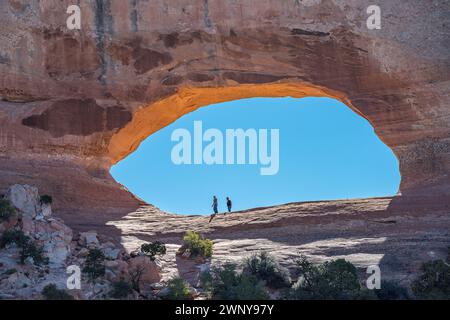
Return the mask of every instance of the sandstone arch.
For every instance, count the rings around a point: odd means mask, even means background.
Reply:
[[[444,1],[430,7],[425,1],[411,4],[400,1],[379,1],[384,13],[382,31],[365,29],[366,7],[363,2],[328,0],[303,1],[244,1],[238,2],[206,1],[189,4],[184,1],[124,2],[120,1],[82,2],[82,31],[69,31],[64,28],[64,13],[70,1],[50,0],[32,3],[10,0],[2,3],[0,14],[0,71],[2,75],[0,82],[0,189],[14,183],[36,184],[43,192],[54,194],[56,207],[64,214],[76,212],[110,214],[129,211],[140,203],[113,180],[107,172],[111,165],[133,150],[144,137],[187,112],[210,103],[252,96],[329,96],[339,99],[369,120],[378,134],[399,158],[402,177],[401,190],[403,196],[439,197],[437,202],[443,203],[449,196],[450,149],[450,47],[448,43],[449,16],[441,13],[450,11],[450,4]]]

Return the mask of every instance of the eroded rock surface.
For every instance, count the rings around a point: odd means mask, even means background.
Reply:
[[[160,269],[154,261],[144,255],[132,258],[116,243],[112,243],[113,238],[109,238],[94,231],[81,233],[74,235],[72,230],[60,219],[52,217],[49,213],[50,204],[41,204],[38,200],[38,188],[27,185],[15,185],[9,188],[6,199],[16,210],[14,214],[5,219],[0,219],[0,299],[43,299],[42,290],[51,283],[61,290],[65,290],[76,299],[109,299],[115,282],[137,280],[140,287],[140,292],[133,291],[121,298],[132,298],[136,299],[149,298],[157,294],[150,286],[160,281]],[[103,258],[99,263],[104,266],[105,273],[92,281],[85,269],[87,259],[93,250],[97,250],[103,254]],[[80,269],[80,289],[68,288],[68,277],[75,274],[73,267]],[[24,250],[24,246],[34,246],[34,250]],[[26,259],[21,258],[26,251]],[[135,277],[138,270],[140,272],[139,277]],[[20,234],[12,237],[11,234]],[[45,216],[42,211],[44,207]]]
[[[360,266],[380,261],[389,276],[409,278],[421,261],[440,256],[448,244],[450,192],[450,46],[449,42],[450,2],[443,0],[418,1],[378,0],[382,13],[382,30],[367,30],[366,25],[368,1],[336,0],[290,1],[163,1],[81,1],[82,29],[74,32],[65,28],[66,10],[72,1],[47,0],[41,1],[5,0],[0,3],[0,194],[6,194],[9,185],[30,184],[54,198],[54,213],[77,231],[95,230],[122,240],[126,247],[134,250],[140,241],[154,239],[166,241],[170,252],[174,253],[185,230],[195,228],[214,239],[216,250],[213,260],[236,259],[256,250],[267,249],[287,264],[288,258],[300,251],[318,260],[344,255]],[[402,179],[400,191],[402,196],[389,199],[288,205],[218,217],[210,225],[205,217],[165,215],[153,207],[138,208],[142,203],[110,177],[109,167],[136,149],[144,138],[187,113],[212,103],[256,96],[282,97],[326,96],[339,99],[370,121],[377,133],[399,158]],[[179,272],[195,280],[198,266],[178,264],[174,255],[168,254],[164,277]],[[22,271],[1,283],[28,284]],[[127,272],[122,263],[109,265],[113,277]],[[87,247],[76,252],[84,259]],[[38,226],[29,221],[29,231]]]
[[[450,208],[435,207],[433,211],[429,212],[430,205],[418,202],[409,208],[398,202],[403,201],[401,197],[387,198],[296,203],[219,215],[209,223],[209,216],[184,216],[165,213],[152,206],[145,206],[121,219],[108,223],[120,230],[123,245],[129,252],[145,242],[158,240],[166,243],[168,250],[161,262],[163,279],[167,280],[175,275],[180,275],[187,279],[194,285],[198,284],[200,272],[208,267],[226,262],[240,263],[247,257],[261,251],[266,251],[275,256],[281,264],[293,272],[295,268],[295,261],[302,253],[318,264],[331,259],[344,258],[353,263],[364,272],[369,265],[380,265],[384,280],[392,279],[406,285],[415,278],[422,263],[434,259],[446,259],[450,237]],[[176,256],[176,251],[182,244],[182,237],[187,230],[195,230],[214,241],[214,251],[211,261],[201,264]]]
[[[89,212],[101,215],[126,213],[137,208],[140,202],[114,181],[108,173],[110,166],[130,153],[149,135],[186,113],[211,103],[256,96],[330,96],[341,100],[370,121],[378,134],[393,150],[400,160],[402,194],[443,197],[449,194],[450,146],[449,103],[450,47],[448,37],[450,3],[444,0],[420,1],[383,0],[378,2],[382,13],[382,30],[369,30],[366,26],[368,1],[332,0],[304,1],[200,1],[189,4],[183,1],[86,1],[81,3],[82,27],[79,31],[68,30],[66,24],[68,1],[50,0],[35,2],[5,0],[0,5],[0,99],[0,189],[16,183],[35,185],[55,198],[54,208],[65,217],[73,211]]]

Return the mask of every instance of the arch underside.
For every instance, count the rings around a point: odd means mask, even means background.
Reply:
[[[361,116],[366,117],[360,111],[355,108],[344,94],[318,86],[303,82],[281,82],[283,83],[260,84],[250,84],[226,87],[183,87],[175,94],[169,97],[156,102],[148,106],[144,106],[136,111],[131,122],[113,136],[109,145],[108,154],[113,165],[137,149],[140,143],[149,136],[157,131],[173,122],[184,115],[204,106],[230,101],[248,98],[259,97],[291,97],[295,98],[312,97],[324,97],[333,98],[344,103]]]

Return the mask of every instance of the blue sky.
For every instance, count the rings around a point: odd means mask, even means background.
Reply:
[[[219,200],[219,212],[225,211],[225,197],[230,196],[235,210],[300,201],[358,198],[393,195],[397,192],[400,181],[398,162],[391,150],[377,137],[371,125],[365,120],[339,101],[327,98],[252,98],[211,105],[188,114],[147,138],[138,149],[111,169],[113,177],[142,199],[166,211],[183,214],[211,214],[211,196],[216,195]],[[217,128],[225,134],[225,129],[279,129],[280,138],[279,169],[278,174],[270,176],[260,175],[260,165],[175,165],[171,159],[171,151],[176,142],[171,141],[171,133],[178,128],[185,128],[193,132],[193,121],[202,121],[204,131],[209,128]]]

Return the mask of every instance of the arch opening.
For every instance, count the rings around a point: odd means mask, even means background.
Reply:
[[[400,181],[398,161],[391,149],[380,140],[370,123],[352,108],[343,103],[344,97],[337,99],[324,91],[313,91],[316,97],[309,97],[309,89],[296,93],[309,98],[299,99],[290,97],[278,98],[261,98],[239,99],[210,105],[182,117],[147,137],[138,150],[113,167],[111,171],[113,177],[142,199],[157,206],[166,211],[187,214],[210,214],[209,201],[213,194],[218,194],[222,212],[226,196],[230,196],[234,202],[236,211],[253,207],[274,205],[298,201],[327,200],[391,196],[396,194]],[[195,121],[203,121],[203,132],[213,128],[224,133],[223,149],[226,153],[226,129],[280,129],[279,171],[275,175],[265,176],[260,174],[260,166],[247,164],[243,166],[211,165],[195,166],[192,155],[192,165],[175,165],[170,157],[172,149],[177,142],[171,141],[171,134],[178,129],[188,129],[194,134]],[[179,114],[184,108],[196,110],[195,94],[185,94],[171,100],[179,102],[171,108],[177,108]],[[165,113],[156,121],[145,122],[142,118],[135,125],[145,127],[144,131],[149,131],[169,120],[171,113]],[[136,112],[155,114],[154,105]],[[130,142],[131,149],[136,150],[137,146]],[[217,95],[216,100],[227,98]],[[247,149],[246,160],[250,156]]]

